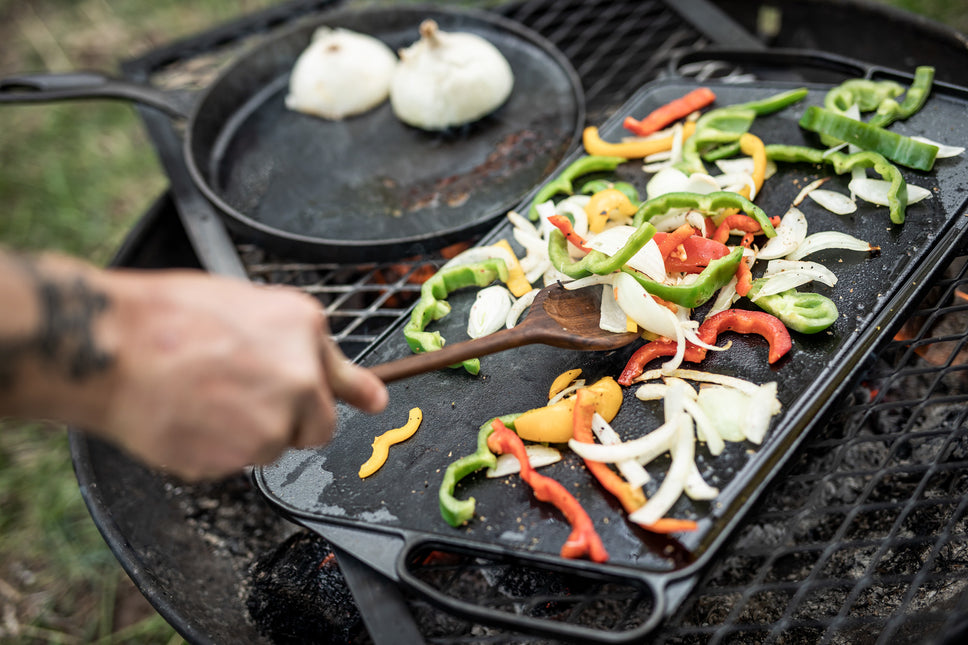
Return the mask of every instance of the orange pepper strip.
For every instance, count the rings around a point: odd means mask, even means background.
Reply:
[[[744,255],[741,259],[736,271],[737,283],[735,287],[736,292],[739,296],[744,297],[748,294],[752,286],[752,273],[746,258]]]
[[[488,440],[488,447],[495,453],[502,454],[510,452],[518,459],[520,466],[520,476],[531,487],[536,498],[553,504],[563,513],[572,527],[572,531],[561,549],[561,556],[567,558],[578,558],[586,556],[594,562],[606,562],[609,556],[589,516],[574,496],[559,482],[536,472],[530,465],[523,441],[499,420],[495,419],[492,423],[493,431]]]
[[[605,463],[588,460],[584,460],[586,467],[606,490],[619,500],[626,512],[630,513],[644,505],[646,501],[645,493],[639,488],[633,487]],[[592,392],[584,389],[577,392],[573,420],[573,439],[585,443],[594,443],[594,437],[591,430],[592,418],[595,411],[596,401],[596,395]]]
[[[669,518],[662,518],[651,524],[640,524],[641,527],[654,533],[665,534],[694,531],[698,529],[698,523],[692,520]]]
[[[585,150],[590,155],[614,156],[623,157],[627,159],[642,158],[655,153],[667,151],[672,149],[675,136],[671,135],[666,137],[643,139],[614,143],[607,142],[601,139],[597,127],[589,126],[584,129],[582,139]],[[692,122],[686,122],[683,127],[682,139],[687,138],[693,134],[696,125]]]
[[[654,110],[641,120],[639,120],[627,115],[623,122],[623,126],[638,136],[646,136],[658,131],[676,121],[711,104],[715,101],[715,93],[706,87],[699,87],[676,99],[665,104]]]
[[[571,222],[566,216],[559,215],[548,216],[548,221],[562,232],[568,241],[584,252],[588,252],[591,250],[586,245],[586,240],[577,233],[575,231]]]
[[[731,230],[739,230],[748,233],[760,233],[761,229],[760,224],[753,218],[747,215],[740,213],[736,213],[727,216],[722,220],[710,239],[724,244],[728,241]]]
[[[358,475],[361,479],[369,476],[376,472],[387,460],[390,446],[410,438],[417,430],[422,420],[422,409],[414,407],[410,410],[408,422],[404,426],[386,432],[373,440],[371,457],[361,465]]]

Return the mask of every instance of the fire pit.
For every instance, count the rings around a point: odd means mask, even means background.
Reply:
[[[757,506],[719,552],[719,556],[676,612],[652,633],[656,642],[852,642],[953,641],[960,635],[968,603],[966,506],[968,449],[965,374],[966,272],[962,256],[939,278],[895,340],[876,354],[859,385],[842,395]],[[122,564],[155,607],[191,642],[305,642],[330,633],[336,642],[368,642],[372,638],[336,567],[328,543],[278,517],[244,476],[205,486],[184,486],[151,473],[94,439],[73,435],[72,448],[80,482],[93,516]],[[172,193],[163,195],[129,238],[117,261],[120,265],[146,267],[192,266],[240,272],[254,280],[295,284],[318,296],[328,306],[338,341],[352,357],[376,343],[415,299],[420,273],[443,262],[446,250],[392,262],[355,265],[295,262],[217,231],[183,219],[188,208],[173,179]],[[529,2],[504,6],[500,12],[541,32],[560,47],[583,76],[589,122],[600,123],[629,96],[629,89],[660,76],[673,55],[728,42],[743,34],[690,12],[694,3],[660,3]],[[606,630],[621,630],[650,616],[653,599],[633,587],[591,581],[498,559],[428,551],[413,568],[425,583],[486,607]],[[935,64],[941,79],[964,84],[966,54],[957,35],[899,14],[848,3],[784,2],[780,32],[768,36],[783,44],[810,46],[884,65]],[[533,637],[459,619],[413,596],[407,604],[422,635],[431,642],[534,642]],[[176,79],[177,62],[273,28],[275,22],[255,17],[233,26],[233,36],[207,37],[130,62],[126,71],[133,76],[160,73]],[[902,43],[885,52],[856,38],[835,39],[827,27],[833,10],[879,34],[878,41]],[[718,4],[750,32],[757,33],[756,3],[726,2]],[[160,147],[171,141],[165,125],[146,113],[148,129]],[[918,52],[918,61],[897,60],[898,51]],[[829,71],[796,70],[826,79]],[[293,4],[293,18],[307,7]]]

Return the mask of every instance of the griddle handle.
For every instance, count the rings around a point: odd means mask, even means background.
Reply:
[[[20,74],[0,79],[0,103],[20,104],[86,99],[122,99],[129,100],[158,109],[171,117],[180,118],[187,118],[187,113],[177,102],[172,94],[151,86],[127,81],[96,72],[80,72],[58,73]]]

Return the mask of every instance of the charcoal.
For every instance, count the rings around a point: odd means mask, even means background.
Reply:
[[[359,610],[345,581],[330,547],[324,540],[309,532],[298,532],[253,565],[247,607],[251,616],[263,634],[278,644],[319,643],[362,643],[368,638]]]

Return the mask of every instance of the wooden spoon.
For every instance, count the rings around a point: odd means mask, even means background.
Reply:
[[[482,356],[533,343],[540,343],[560,348],[583,350],[608,350],[623,347],[639,337],[635,332],[615,333],[599,328],[601,289],[587,287],[568,291],[556,283],[539,292],[524,319],[515,326],[483,337],[445,346],[439,350],[415,354],[398,360],[374,366],[372,370],[386,383],[449,366],[470,358]]]

